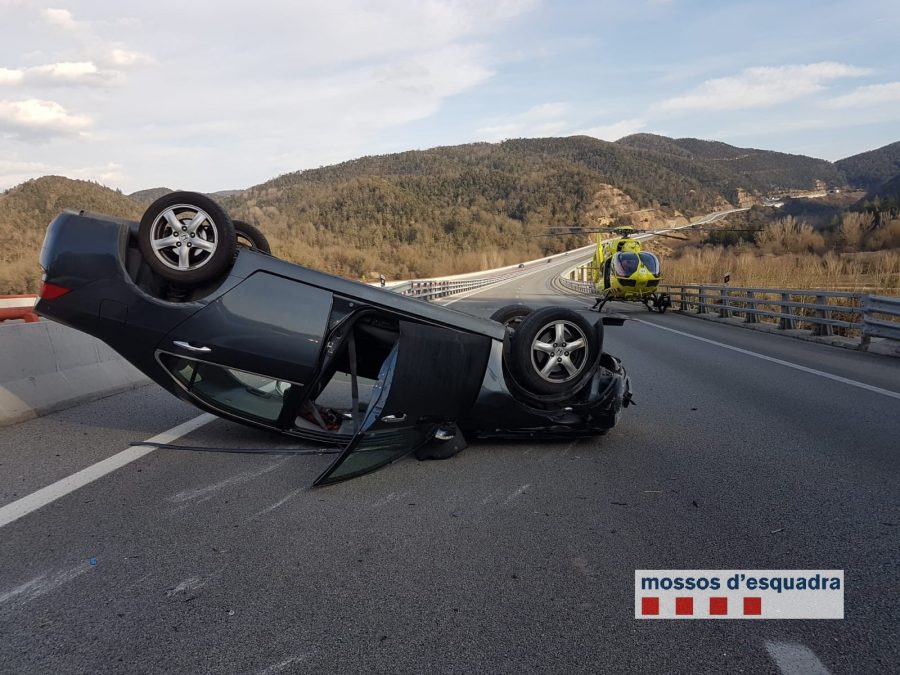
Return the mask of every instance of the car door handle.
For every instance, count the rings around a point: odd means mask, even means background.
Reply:
[[[190,351],[206,353],[211,352],[211,348],[204,346],[195,346],[186,341],[174,340],[173,344],[179,347]]]
[[[381,418],[381,421],[385,423],[398,423],[402,422],[406,420],[407,416],[406,414],[400,414],[399,416],[395,415],[388,415]]]

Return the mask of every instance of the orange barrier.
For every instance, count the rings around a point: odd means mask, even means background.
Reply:
[[[0,296],[0,322],[7,320],[23,320],[28,323],[36,322],[40,319],[34,311],[34,306],[38,298],[34,295],[11,295],[9,296]]]

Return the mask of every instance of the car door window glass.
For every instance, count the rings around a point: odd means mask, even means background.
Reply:
[[[213,407],[244,417],[253,418],[272,423],[277,420],[283,404],[283,394],[288,384],[275,379],[235,369],[167,354],[161,354],[161,361],[175,378],[180,383],[192,394]]]

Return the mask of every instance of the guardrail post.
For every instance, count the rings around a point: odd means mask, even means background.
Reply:
[[[756,312],[756,306],[755,302],[751,302],[755,299],[755,295],[753,291],[747,291],[746,296],[749,302],[746,302],[744,323],[758,323],[758,318]]]
[[[706,301],[706,297],[704,291],[704,289],[701,285],[698,289],[698,303],[697,314],[703,314],[707,313],[705,305]]]
[[[727,289],[722,288],[720,291],[720,307],[718,312],[719,318],[730,318],[732,315],[730,305],[730,296]]]
[[[860,342],[859,349],[863,351],[867,351],[871,342],[871,335],[868,333],[866,324],[867,316],[869,312],[869,301],[871,296],[865,295],[861,298],[859,312],[861,321],[860,330]]]
[[[831,320],[832,316],[832,312],[831,309],[825,309],[830,306],[828,305],[827,298],[823,295],[816,295],[816,304],[822,305],[822,308],[815,311],[818,318]],[[833,336],[833,326],[830,324],[821,324],[818,323],[814,324],[813,335],[820,336]]]
[[[688,307],[686,297],[686,290],[684,286],[682,286],[680,292],[680,298],[679,311],[687,311]]]
[[[791,297],[789,293],[781,293],[781,298],[782,302],[781,309],[781,313],[789,315],[780,317],[778,325],[780,329],[795,329],[796,325],[795,319],[790,307],[784,303],[790,302]]]

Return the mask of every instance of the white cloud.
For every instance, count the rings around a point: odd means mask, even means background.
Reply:
[[[117,48],[110,50],[109,58],[112,64],[125,68],[129,68],[144,65],[149,65],[156,62],[154,58],[148,55],[133,51]]]
[[[588,135],[602,140],[615,141],[626,136],[637,133],[647,126],[646,122],[639,118],[634,118],[620,121],[612,124],[595,126],[578,132],[578,135]]]
[[[79,136],[78,144],[61,139],[31,146],[25,160],[103,167],[107,162],[134,163],[132,190],[162,181],[212,190],[221,185],[247,185],[283,172],[416,145],[420,140],[397,141],[412,126],[416,138],[439,138],[441,124],[429,124],[452,98],[484,86],[507,59],[516,19],[538,5],[540,0],[501,0],[487,4],[478,0],[338,0],[296,3],[272,0],[255,3],[252,12],[208,0],[157,0],[151,5],[123,5],[106,0],[94,5],[66,3],[73,11],[42,12],[36,0],[29,0],[19,15],[23,30],[14,48],[0,49],[0,65],[15,70],[0,76],[0,100],[7,99],[0,117],[0,134],[30,141],[66,134]],[[59,108],[56,118],[39,124],[22,110],[22,99],[53,101]],[[163,92],[167,105],[147,105],[147,92]],[[55,62],[91,64],[90,68],[31,67]],[[235,161],[251,155],[255,161]]]
[[[533,106],[524,112],[501,119],[495,119],[476,130],[481,140],[496,141],[510,138],[533,137],[544,137],[565,135],[569,125],[565,117],[569,110],[569,106],[561,102],[550,102]]]
[[[844,108],[872,106],[888,103],[900,102],[900,81],[861,87],[850,93],[830,100],[829,105],[836,108]]]
[[[612,141],[637,132],[646,127],[646,122],[642,119],[636,118],[623,120],[607,125],[598,125],[573,131],[573,126],[567,118],[577,113],[568,103],[552,102],[534,106],[524,112],[501,119],[494,120],[477,130],[479,139],[494,141],[510,138],[585,135],[605,140]]]
[[[61,174],[71,178],[96,181],[102,184],[115,186],[116,184],[120,184],[128,177],[123,166],[115,162],[109,162],[105,164],[97,166],[69,167],[59,167],[54,170],[54,173]]]
[[[4,190],[30,179],[51,173],[51,168],[45,163],[41,162],[9,160],[0,159],[0,190]]]
[[[43,140],[49,137],[75,135],[91,126],[91,119],[87,116],[69,114],[63,106],[56,102],[36,99],[28,99],[19,101],[0,101],[0,132],[15,137]]]
[[[293,79],[288,87],[260,92],[259,96],[245,95],[233,100],[234,110],[228,121],[232,129],[242,127],[247,119],[267,119],[272,124],[294,129],[305,144],[310,144],[316,136],[324,135],[334,143],[355,142],[378,131],[423,119],[435,113],[446,99],[485,82],[493,73],[484,63],[483,51],[475,46],[452,46],[385,61],[374,67],[351,68],[328,75]],[[196,109],[186,111],[176,107],[166,111],[166,124],[186,129],[194,126],[197,118]],[[156,119],[162,121],[161,112]]]
[[[551,102],[534,106],[520,116],[523,120],[540,122],[543,121],[554,120],[564,115],[568,112],[569,108],[568,104],[561,102]]]
[[[78,62],[63,62],[48,64],[22,69],[0,69],[0,86],[24,86],[28,85],[43,86],[103,86],[114,83],[121,79],[121,73],[114,70],[101,70],[92,62],[86,61]]]
[[[119,76],[119,72],[108,70],[100,70],[93,62],[87,61],[79,62],[63,62],[43,65],[25,69],[24,80],[25,84],[52,85],[77,85],[102,86],[111,83]]]
[[[19,74],[17,84],[54,85],[77,85],[102,86],[110,84],[122,84],[124,80],[124,70],[157,63],[152,56],[129,48],[122,42],[115,41],[110,44],[109,35],[136,34],[136,29],[141,27],[141,20],[130,17],[92,21],[76,21],[71,11],[64,9],[43,9],[40,14],[46,22],[73,34],[77,47],[74,51],[70,49],[65,52],[68,56],[77,55],[75,60],[48,64],[12,71]],[[0,85],[11,83],[4,80],[0,70]],[[64,46],[67,38],[56,38]]]
[[[443,98],[453,95],[484,82],[494,73],[482,64],[483,55],[478,48],[463,46],[451,46],[436,51],[401,60],[395,60],[376,70],[373,79],[377,87],[386,87],[395,91],[415,95],[423,95],[428,98]]]
[[[429,117],[437,112],[446,99],[485,82],[493,73],[484,64],[480,48],[467,46],[448,46],[438,50],[392,61],[368,72],[349,71],[337,80],[319,81],[303,94],[304,100],[310,94],[316,97],[317,110],[305,111],[299,115],[328,137],[343,136],[343,141],[361,142],[361,139],[385,129],[396,127]]]
[[[745,69],[740,75],[708,80],[694,90],[683,95],[665,100],[655,106],[660,111],[679,112],[695,110],[729,110],[771,106],[806,96],[824,90],[826,82],[836,79],[868,75],[872,70],[834,62],[822,62],[810,64],[773,67],[758,67]]]
[[[64,9],[49,8],[42,10],[41,15],[50,24],[68,31],[76,30],[80,28],[80,24],[75,20],[71,11]]]
[[[24,75],[23,71],[15,69],[0,68],[0,86],[5,85],[16,85],[21,84],[24,79]]]

